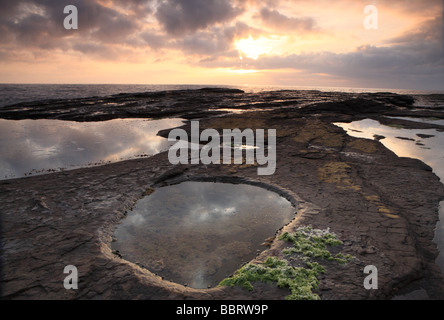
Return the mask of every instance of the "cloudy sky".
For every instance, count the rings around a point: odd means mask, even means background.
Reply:
[[[151,84],[205,84],[318,86],[417,89],[444,89],[444,63],[443,0],[184,0],[0,0],[0,83],[88,83]],[[78,30],[64,29],[64,7],[72,4],[78,8]],[[374,5],[378,11],[378,28],[369,30],[364,27],[366,5]]]

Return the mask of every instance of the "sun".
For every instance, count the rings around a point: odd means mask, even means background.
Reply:
[[[240,59],[247,58],[257,60],[260,56],[267,55],[279,55],[286,51],[286,47],[288,47],[288,36],[269,35],[268,37],[262,36],[254,38],[250,35],[248,38],[240,39],[235,42],[235,46],[239,53]]]
[[[273,47],[271,43],[270,44],[270,39],[268,39],[261,37],[257,39],[253,39],[251,36],[247,39],[241,39],[235,42],[235,46],[239,53],[239,56],[242,60],[244,57],[256,60],[262,55],[271,53]]]

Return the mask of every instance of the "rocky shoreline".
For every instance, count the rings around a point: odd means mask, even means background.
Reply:
[[[44,118],[84,121],[96,121],[119,117],[180,117],[200,120],[201,129],[277,129],[277,165],[275,175],[258,177],[255,165],[170,165],[167,152],[151,157],[21,179],[0,181],[2,248],[1,298],[9,299],[283,299],[289,292],[269,284],[257,284],[251,292],[238,287],[221,287],[199,290],[166,281],[148,270],[120,257],[110,247],[116,225],[149,189],[186,181],[213,181],[255,184],[274,190],[293,202],[298,210],[296,218],[278,232],[292,231],[307,225],[321,229],[330,228],[343,243],[340,250],[356,258],[345,265],[327,264],[317,292],[322,299],[387,299],[416,290],[425,290],[429,299],[444,299],[444,277],[434,261],[438,253],[433,237],[438,215],[438,203],[444,199],[444,187],[429,167],[418,160],[398,157],[379,142],[351,137],[332,122],[347,122],[367,118],[400,124],[412,128],[433,127],[444,131],[441,126],[388,118],[384,116],[408,116],[414,112],[416,116],[444,118],[438,109],[428,108],[413,111],[413,98],[389,93],[371,94],[333,94],[314,92],[304,93],[288,91],[249,94],[234,90],[211,89],[139,95],[119,95],[112,98],[53,103],[44,102],[29,111],[31,104],[20,104],[1,110],[0,117],[9,119]],[[79,290],[66,290],[63,286],[65,265],[76,265],[79,273]],[[371,264],[378,268],[378,290],[366,290],[363,285],[364,277],[363,268]],[[255,261],[260,262],[271,256],[279,256],[286,244],[276,237]],[[219,110],[223,108],[250,110],[239,114]],[[121,103],[121,107],[108,106],[102,102]],[[75,108],[80,101],[84,102],[83,107]],[[158,133],[167,137],[169,130]],[[187,122],[182,128],[191,130]]]

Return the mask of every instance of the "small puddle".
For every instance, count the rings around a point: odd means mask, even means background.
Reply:
[[[176,185],[159,188],[152,194],[141,199],[116,228],[112,245],[112,250],[118,250],[124,259],[141,265],[170,281],[200,289],[217,286],[221,280],[229,276],[244,263],[253,260],[258,253],[266,248],[263,243],[267,238],[274,237],[275,232],[295,218],[295,209],[289,201],[274,192],[253,185],[204,182],[185,182]]]

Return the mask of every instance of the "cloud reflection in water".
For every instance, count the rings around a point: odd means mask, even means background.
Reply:
[[[115,234],[117,241],[113,243],[113,249],[119,250],[125,259],[143,264],[150,270],[163,276],[169,280],[188,285],[195,288],[204,288],[214,286],[237,269],[241,264],[254,258],[258,250],[266,249],[262,244],[267,238],[274,236],[276,231],[294,218],[295,210],[289,201],[270,191],[252,185],[200,182],[186,182],[176,185],[157,189],[154,193],[137,202],[134,208],[116,229]],[[140,215],[145,220],[141,223]]]
[[[23,120],[17,121],[0,119],[0,179],[22,177],[31,172],[36,173],[63,168],[69,169],[129,159],[138,156],[151,156],[167,149],[172,143],[156,135],[159,130],[170,128],[182,124],[182,119],[149,120],[145,119],[121,119],[99,122],[77,122],[54,120]]]

